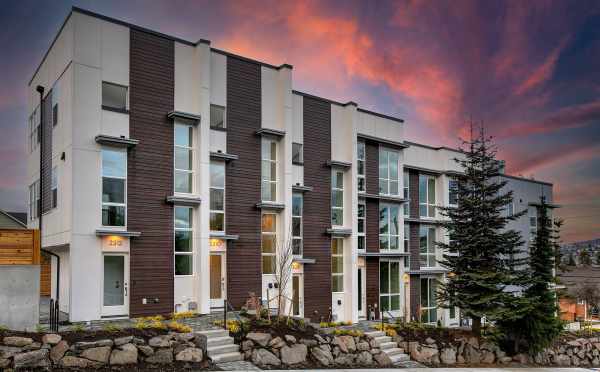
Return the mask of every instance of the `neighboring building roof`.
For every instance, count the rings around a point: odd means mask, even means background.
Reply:
[[[564,285],[569,292],[581,285],[586,283],[590,283],[600,285],[600,267],[590,266],[578,266],[576,267],[569,267],[569,271],[563,271],[558,273],[558,277],[560,284]]]
[[[0,209],[0,229],[26,229],[27,227],[26,223],[27,217],[27,213],[13,212],[7,212]]]

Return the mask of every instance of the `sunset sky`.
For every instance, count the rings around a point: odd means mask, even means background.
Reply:
[[[27,83],[73,5],[189,40],[208,39],[214,47],[274,64],[293,64],[294,89],[341,101],[355,101],[362,107],[405,119],[407,140],[435,145],[459,146],[469,118],[483,122],[499,147],[499,158],[507,160],[507,173],[553,182],[555,201],[563,207],[557,213],[566,220],[562,239],[567,242],[600,237],[600,1],[441,1],[234,1],[5,1],[0,15],[0,208],[11,211],[26,211],[26,95]]]

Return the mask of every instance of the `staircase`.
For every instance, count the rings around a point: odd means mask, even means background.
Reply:
[[[239,345],[235,344],[233,338],[229,336],[229,331],[222,329],[214,329],[212,330],[207,330],[196,332],[202,335],[206,336],[206,355],[215,363],[220,363],[242,361],[243,357],[239,350]]]
[[[403,362],[409,361],[410,357],[406,354],[405,354],[403,349],[398,347],[397,342],[392,341],[391,337],[386,335],[383,331],[373,331],[363,333],[369,338],[375,341],[376,345],[379,347],[382,352],[387,354],[392,362],[393,365],[397,365]]]

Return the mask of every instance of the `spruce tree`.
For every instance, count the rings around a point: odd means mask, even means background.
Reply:
[[[458,306],[464,315],[472,319],[472,332],[479,336],[481,332],[481,320],[484,316],[489,322],[515,316],[514,310],[523,307],[515,306],[507,306],[515,297],[505,291],[506,286],[520,279],[513,272],[513,268],[521,264],[518,252],[523,242],[518,232],[505,229],[507,223],[520,217],[524,212],[508,215],[507,208],[512,201],[512,191],[504,192],[503,188],[507,183],[499,178],[502,164],[496,158],[496,149],[490,137],[486,137],[483,126],[475,138],[471,126],[471,138],[463,144],[465,159],[455,159],[465,172],[457,179],[457,207],[440,208],[441,214],[448,218],[442,224],[449,236],[449,244],[437,243],[445,252],[440,264],[450,272],[446,281],[440,284],[439,297],[440,307]]]

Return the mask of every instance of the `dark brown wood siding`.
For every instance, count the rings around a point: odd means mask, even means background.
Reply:
[[[239,235],[239,240],[228,243],[227,252],[228,299],[236,309],[243,305],[250,291],[261,297],[262,284],[260,235],[261,231],[261,212],[254,206],[261,200],[261,149],[260,138],[255,133],[261,126],[261,65],[227,56],[227,151],[239,156],[239,159],[228,163],[226,174],[226,203],[227,213],[226,220],[226,232]]]
[[[366,192],[370,194],[379,194],[379,143],[367,140],[365,143],[365,151],[366,159],[365,164]],[[366,247],[367,252],[379,252],[379,201],[375,199],[367,199],[366,204]],[[367,258],[366,290],[367,292],[367,305],[373,307],[374,303],[379,307],[379,258],[375,257]],[[377,319],[379,317],[379,311],[375,311]]]
[[[410,270],[420,270],[420,249],[419,234],[420,224],[418,223],[411,222],[409,227],[410,231],[409,241],[410,263]],[[409,212],[411,218],[419,218],[419,174],[417,171],[409,170],[409,193],[410,203]],[[410,298],[411,318],[415,319],[419,319],[420,296],[420,275],[411,275],[410,286]]]
[[[366,237],[366,248],[367,252],[379,252],[379,201],[375,199],[366,199],[366,229],[365,233]]]
[[[52,194],[51,190],[52,170],[52,136],[53,132],[52,119],[52,90],[50,90],[44,99],[42,104],[43,116],[43,148],[41,149],[42,153],[42,164],[41,179],[43,180],[41,193],[42,197],[42,213],[46,212],[52,209]]]
[[[370,194],[379,194],[379,145],[377,142],[369,141],[365,141],[365,170],[366,192]]]
[[[173,249],[173,207],[165,203],[165,197],[173,194],[173,122],[167,119],[167,113],[174,109],[174,42],[149,33],[130,29],[130,136],[141,142],[130,152],[128,158],[128,211],[127,222],[129,230],[142,232],[140,237],[131,239],[130,252],[130,273],[131,285],[130,308],[131,316],[142,316],[156,314],[166,314],[173,311],[174,294]],[[147,304],[142,304],[142,298],[147,298]]]
[[[331,306],[332,297],[331,288],[331,238],[324,233],[331,224],[331,172],[330,168],[324,166],[326,161],[331,158],[331,109],[330,104],[324,101],[304,96],[303,100],[304,166],[304,181],[307,186],[313,187],[313,191],[306,193],[304,199],[304,215],[303,220],[304,242],[304,257],[316,259],[316,264],[308,264],[304,266],[304,273],[305,317],[317,322],[320,317],[327,317]]]
[[[375,310],[376,319],[379,319],[379,257],[367,257],[366,260],[366,287],[367,309],[370,308]],[[377,309],[374,309],[374,304],[377,304]]]
[[[420,275],[411,275],[410,280],[410,314],[411,320],[416,321],[420,321],[420,292],[421,288],[420,281]]]

